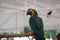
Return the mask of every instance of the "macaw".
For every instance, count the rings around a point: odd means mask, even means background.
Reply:
[[[37,11],[34,9],[30,8],[27,10],[27,14],[25,15],[30,15],[29,23],[31,28],[35,35],[36,39],[37,40],[45,40],[44,35],[44,27],[43,23],[42,18],[39,17]]]

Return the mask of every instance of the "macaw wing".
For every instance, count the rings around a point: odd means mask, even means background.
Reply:
[[[32,29],[35,33],[38,33],[43,32],[43,26],[42,19],[38,18],[40,19],[32,19],[34,18],[30,19],[30,25]]]
[[[33,17],[31,20],[30,18],[30,27],[31,27],[33,31],[36,35],[35,35],[37,40],[43,39],[44,34],[43,29],[43,24],[39,23],[43,21],[40,19],[39,20],[35,19],[34,21]]]

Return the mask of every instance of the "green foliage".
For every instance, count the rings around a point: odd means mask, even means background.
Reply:
[[[56,32],[58,31],[55,30],[51,30],[47,31],[49,32],[51,37],[52,37],[53,40],[55,40],[56,36]]]
[[[56,32],[58,31],[55,30],[47,30],[49,31],[45,31],[44,36],[46,38],[50,38],[51,36],[53,40],[55,40],[56,36]]]
[[[20,34],[23,34],[25,32],[20,32]]]
[[[7,40],[14,40],[14,38],[12,37]]]
[[[8,34],[6,31],[4,34],[3,32],[3,35]]]
[[[45,31],[44,36],[46,38],[50,38],[50,35],[48,31]]]
[[[24,27],[24,33],[27,33],[32,31],[27,27]]]

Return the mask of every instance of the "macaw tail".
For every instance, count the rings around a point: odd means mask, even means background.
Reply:
[[[40,35],[35,35],[36,39],[37,40],[45,40],[45,38]]]

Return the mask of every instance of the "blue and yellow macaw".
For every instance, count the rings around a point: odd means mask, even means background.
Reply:
[[[35,35],[36,39],[37,40],[45,40],[44,37],[44,27],[43,23],[42,18],[39,17],[36,10],[35,9],[31,9],[31,8],[27,10],[27,15],[30,15],[31,16],[29,20],[29,23],[31,28]]]

